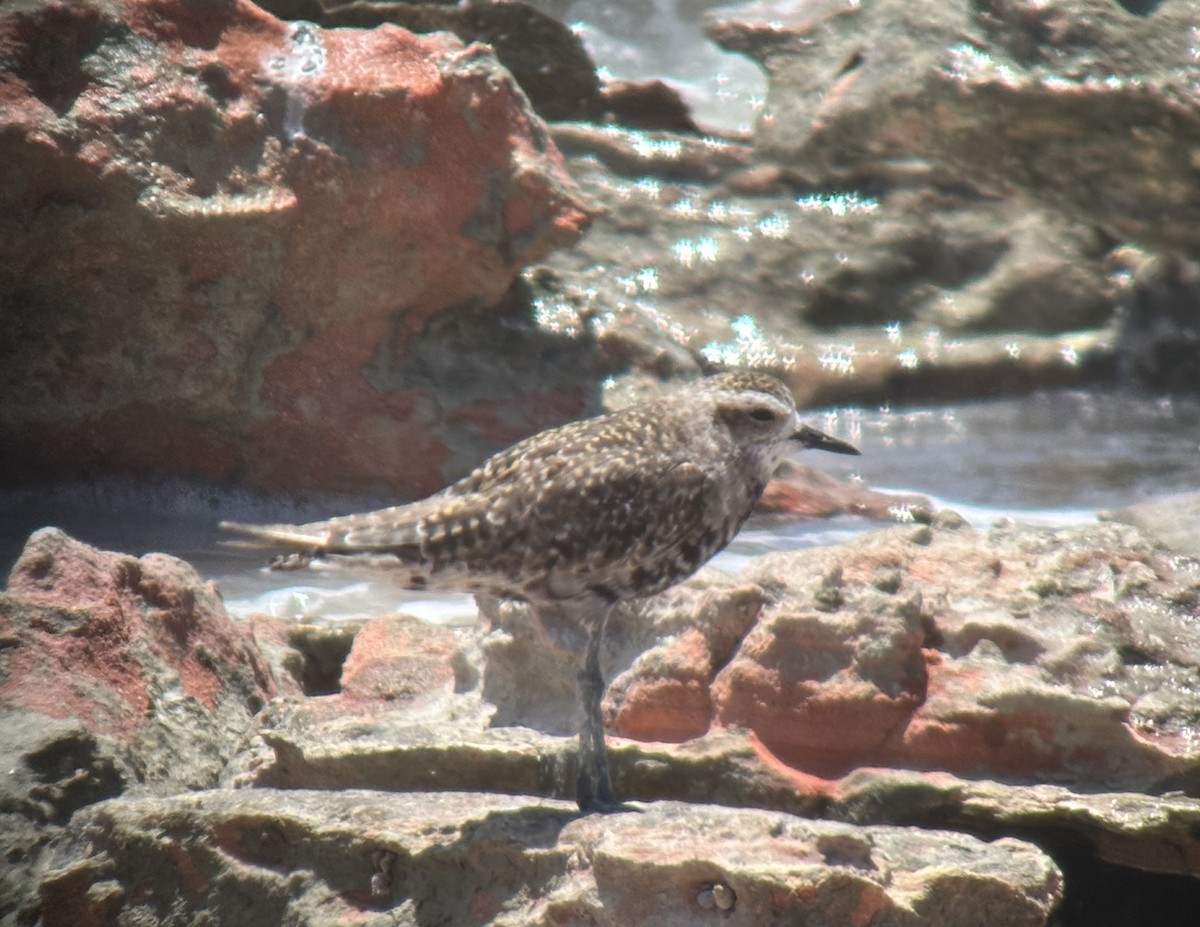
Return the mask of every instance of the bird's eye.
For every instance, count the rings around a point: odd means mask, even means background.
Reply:
[[[762,408],[750,409],[749,416],[755,421],[761,423],[769,423],[775,421],[775,415],[772,411]]]

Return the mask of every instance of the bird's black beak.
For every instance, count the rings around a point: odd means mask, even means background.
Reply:
[[[849,455],[860,455],[860,451],[851,444],[832,437],[807,425],[801,425],[791,436],[792,440],[799,442],[804,448],[808,448]]]

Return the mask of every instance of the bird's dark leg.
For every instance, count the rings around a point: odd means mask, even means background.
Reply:
[[[588,623],[588,640],[582,667],[578,675],[578,688],[583,717],[578,749],[579,775],[577,789],[577,802],[582,811],[598,811],[615,810],[618,806],[614,800],[609,771],[601,709],[605,686],[600,667],[600,655],[605,625],[611,608],[605,607],[597,620]]]

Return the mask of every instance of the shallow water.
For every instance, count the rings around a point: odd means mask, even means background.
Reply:
[[[686,4],[670,0],[651,0],[636,4],[598,4],[581,0],[533,0],[534,4],[567,23],[583,42],[596,64],[601,77],[634,80],[661,79],[679,91],[701,127],[744,133],[750,130],[766,94],[766,78],[758,66],[746,57],[723,51],[703,34],[704,13],[723,4],[723,0],[692,0]]]
[[[1097,510],[1117,508],[1172,493],[1200,490],[1200,399],[1166,399],[1072,391],[954,406],[891,410],[843,409],[809,414],[812,423],[859,444],[863,457],[808,454],[804,460],[830,473],[875,488],[926,494],[982,528],[1002,516],[1054,526],[1094,520]],[[261,570],[262,554],[221,547],[218,520],[303,521],[392,503],[384,498],[319,497],[282,499],[176,481],[155,483],[109,480],[102,482],[0,491],[0,568],[7,572],[29,532],[43,525],[54,525],[95,546],[137,554],[155,550],[176,554],[218,583],[232,613],[266,612],[299,619],[338,620],[399,609],[439,622],[464,623],[474,620],[475,607],[468,596],[427,596],[329,574],[305,574],[303,585],[292,577]],[[821,521],[752,523],[714,563],[732,571],[763,552],[836,543],[872,526],[861,518],[843,517]]]

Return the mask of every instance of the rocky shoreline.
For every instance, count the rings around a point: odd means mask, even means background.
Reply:
[[[771,88],[753,138],[705,133],[663,84],[603,83],[572,30],[520,1],[465,5],[222,0],[22,2],[0,12],[0,478],[11,487],[104,477],[197,479],[264,492],[424,496],[521,437],[715,366],[751,364],[781,373],[802,405],[955,401],[1066,387],[1195,392],[1200,383],[1198,101],[1194,4],[1051,0],[765,4],[708,18],[710,35],[762,64]],[[767,556],[733,576],[714,570],[614,615],[604,662],[615,781],[637,812],[581,818],[568,802],[576,644],[570,628],[542,629],[520,605],[482,601],[478,627],[452,630],[389,614],[324,627],[227,615],[218,590],[176,557],[99,551],[48,527],[31,536],[0,600],[0,927],[173,924],[600,924],[1191,925],[1200,907],[1200,575],[1195,495],[1111,514],[1112,521],[1055,530],[1005,522],[982,532],[915,499],[901,506],[907,521],[833,547]],[[889,501],[800,475],[767,494],[777,512],[888,514]]]
[[[696,923],[719,913],[737,923],[841,922],[903,924],[1134,924],[1098,907],[1124,884],[1156,886],[1138,910],[1166,924],[1200,878],[1200,747],[1193,736],[1200,707],[1200,651],[1191,639],[1200,595],[1200,562],[1154,543],[1130,525],[1111,523],[1057,530],[1003,523],[980,533],[947,510],[918,523],[875,530],[838,546],[764,556],[734,576],[709,568],[686,583],[614,614],[605,661],[614,785],[638,810],[611,817],[581,817],[569,803],[576,652],[571,629],[543,629],[522,605],[482,601],[480,626],[455,630],[392,614],[334,627],[303,626],[260,615],[240,623],[224,614],[218,591],[175,558],[100,552],[49,528],[33,535],[0,597],[6,765],[3,800],[6,924],[135,923],[210,916],[225,924],[237,909],[246,922],[523,924]]]

